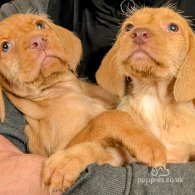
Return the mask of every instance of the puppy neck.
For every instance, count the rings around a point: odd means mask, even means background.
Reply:
[[[40,90],[38,94],[30,97],[27,97],[36,101],[41,101],[47,99],[51,99],[59,97],[66,94],[66,95],[74,93],[75,94],[83,92],[79,82],[77,78],[73,73],[69,72],[67,75],[67,73],[56,75],[55,74],[53,78],[50,77],[47,81],[46,79],[39,87],[39,91]]]
[[[172,80],[171,79],[163,80],[159,80],[153,79],[155,80],[149,79],[141,79],[133,78],[132,83],[132,89],[129,93],[128,95],[132,98],[138,98],[147,95],[157,98],[161,103],[168,103],[166,102],[173,98],[173,96],[171,92],[171,90],[169,90],[171,83]]]
[[[64,93],[68,91],[75,91],[80,92],[81,88],[77,78],[72,72],[68,71],[65,71],[58,74],[54,74],[47,78],[42,79],[42,77],[38,77],[35,81],[26,83],[22,82],[18,82],[10,83],[6,80],[2,80],[3,82],[3,86],[4,90],[16,96],[21,98],[25,98],[37,101],[47,98],[52,98],[57,97]]]

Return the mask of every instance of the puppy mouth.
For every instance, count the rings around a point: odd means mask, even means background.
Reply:
[[[48,50],[43,50],[39,56],[37,58],[37,64],[40,64],[40,67],[45,67],[45,68],[47,67],[48,68],[50,64],[52,64],[53,61],[57,59],[61,61],[65,61],[62,59],[65,58],[61,55],[60,54],[61,52],[50,51]]]
[[[42,58],[41,63],[41,68],[49,68],[52,63],[57,60],[59,61],[63,61],[60,56],[53,54],[49,54],[45,53],[45,56]]]
[[[140,47],[139,48],[134,50],[135,51],[132,51],[129,57],[130,60],[133,61],[143,61],[148,60],[146,61],[151,60],[152,60],[156,62],[158,64],[159,64],[154,58],[151,53],[152,52],[148,52],[147,50]]]
[[[138,47],[140,48],[133,49],[128,58],[129,63],[130,61],[130,66],[131,66],[135,69],[140,69],[147,70],[151,67],[160,66],[161,62],[160,64],[156,58],[155,59],[155,54],[153,52],[146,48]]]
[[[64,69],[66,69],[66,63],[67,65],[66,57],[63,51],[59,49],[43,49],[45,50],[38,51],[35,53],[30,51],[29,55],[29,59],[28,63],[22,63],[24,60],[23,58],[21,61],[21,64],[24,64],[23,72],[21,73],[22,81],[26,83],[31,82],[36,80],[41,76],[44,78],[51,76],[51,75],[56,73],[63,72]]]
[[[60,55],[61,52],[58,53],[60,54],[58,54],[51,52],[45,52],[45,56],[42,58],[40,66],[40,72],[43,77],[45,77],[45,78],[50,76],[56,73],[64,72],[62,71],[67,68],[64,67],[66,67],[65,64],[66,64],[65,59],[64,60],[62,54]]]
[[[57,63],[63,65],[66,63],[65,56],[64,57],[64,52],[55,50],[48,50],[46,49],[44,50],[38,54],[37,58],[35,60],[36,67],[41,70],[46,70],[52,68],[50,67]]]
[[[158,71],[160,67],[161,70],[161,63],[159,63],[155,57],[156,57],[154,52],[151,51],[150,48],[137,47],[132,49],[128,56],[127,60],[123,61],[125,71],[130,77],[133,76],[138,77],[136,76],[147,77],[152,75],[154,76],[156,75],[156,71]]]
[[[141,49],[134,51],[130,56],[131,59],[136,60],[144,60],[148,58],[152,58],[143,50]]]

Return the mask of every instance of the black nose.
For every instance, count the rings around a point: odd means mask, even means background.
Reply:
[[[31,49],[37,49],[38,50],[45,49],[47,45],[47,40],[44,36],[40,35],[37,35],[35,36],[30,39],[29,46]]]
[[[135,43],[139,45],[143,44],[148,41],[151,37],[151,33],[149,29],[145,28],[138,28],[136,29],[132,32],[131,37]]]

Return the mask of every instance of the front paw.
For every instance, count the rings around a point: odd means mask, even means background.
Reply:
[[[150,139],[142,139],[142,141],[139,145],[135,150],[135,154],[136,158],[138,161],[148,165],[149,166],[155,167],[157,166],[161,166],[165,167],[167,162],[167,158],[166,149],[161,142],[156,139],[152,137],[148,138]]]
[[[82,164],[82,160],[80,156],[72,155],[69,153],[65,151],[60,151],[54,154],[44,162],[42,174],[42,184],[45,185],[49,186],[49,188],[50,192],[59,191],[63,192],[65,190],[73,185],[75,181],[78,177],[85,167],[86,166]]]

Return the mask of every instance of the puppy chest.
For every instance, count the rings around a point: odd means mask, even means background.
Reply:
[[[141,98],[140,98],[139,102],[136,107],[138,108],[136,110],[138,117],[142,118],[144,125],[146,124],[149,127],[147,128],[158,137],[160,136],[162,130],[163,131],[165,128],[165,107],[163,107],[160,101],[157,97],[150,95],[145,95]]]

